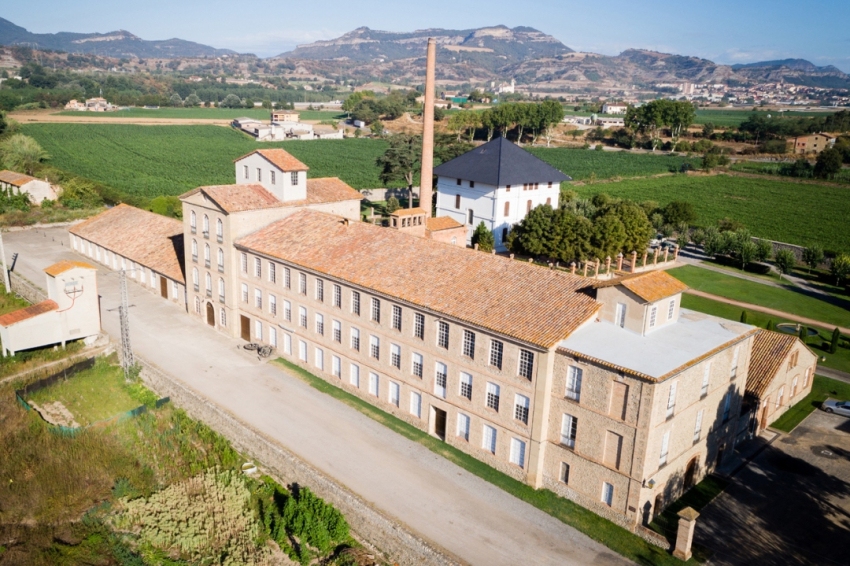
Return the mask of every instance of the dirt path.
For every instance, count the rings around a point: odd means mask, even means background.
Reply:
[[[738,301],[692,289],[687,289],[686,293],[701,297],[751,310],[757,311],[779,317],[790,319],[804,324],[826,328],[834,328],[835,325],[812,319],[757,305],[744,302]],[[850,329],[838,326],[840,332],[846,334],[850,333]]]

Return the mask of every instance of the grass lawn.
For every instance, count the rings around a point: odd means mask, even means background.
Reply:
[[[725,175],[701,175],[689,174],[640,179],[628,179],[617,182],[594,183],[573,187],[582,197],[589,197],[599,193],[606,193],[612,196],[637,201],[656,201],[662,206],[674,200],[690,202],[694,206],[699,226],[713,225],[725,218],[737,220],[746,226],[754,236],[806,246],[817,243],[828,249],[836,251],[850,251],[850,232],[846,228],[846,218],[850,217],[850,188],[815,184],[801,184],[768,177],[754,178]]]
[[[671,543],[675,543],[679,518],[677,514],[686,507],[690,507],[699,512],[705,507],[729,485],[728,481],[718,476],[709,475],[668,507],[651,522],[650,528],[668,538]],[[700,561],[708,558],[707,553],[696,546],[693,551]]]
[[[774,428],[789,433],[813,411],[820,408],[822,402],[829,397],[841,400],[850,400],[850,383],[843,382],[822,376],[816,375],[813,381],[812,389],[809,395],[793,406],[771,425]]]
[[[648,565],[683,564],[665,551],[592,512],[546,489],[537,490],[502,473],[457,449],[405,422],[373,406],[360,398],[317,377],[306,370],[279,357],[276,362],[288,371],[318,390],[328,394],[408,439],[418,443],[462,468],[584,533],[619,554],[640,564]]]
[[[34,393],[28,399],[41,405],[59,400],[73,415],[80,425],[85,426],[107,419],[137,407],[142,404],[131,396],[125,383],[123,372],[120,367],[110,365],[101,359],[92,369],[77,373],[68,379]]]
[[[685,266],[667,271],[672,275],[694,289],[731,299],[779,310],[790,314],[813,319],[823,322],[824,326],[831,325],[850,327],[850,310],[794,291],[788,288],[779,288],[741,279],[694,266]]]

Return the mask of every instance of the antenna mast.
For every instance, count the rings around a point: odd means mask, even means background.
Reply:
[[[119,271],[119,283],[121,299],[121,303],[119,307],[119,315],[121,336],[122,356],[122,367],[125,375],[125,379],[129,379],[130,371],[135,364],[130,339],[129,329],[128,304],[128,294],[126,278],[126,271],[123,269]]]

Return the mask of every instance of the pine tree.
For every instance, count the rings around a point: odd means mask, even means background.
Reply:
[[[740,321],[741,322],[745,324],[747,323],[747,317],[748,319],[747,311],[745,310],[743,310],[741,314]]]
[[[495,244],[493,234],[487,228],[484,222],[482,220],[474,231],[471,239],[473,246],[478,243],[478,250],[490,253],[493,249]]]
[[[833,332],[830,344],[829,353],[834,355],[837,351],[837,350],[841,336],[840,330],[836,327]]]

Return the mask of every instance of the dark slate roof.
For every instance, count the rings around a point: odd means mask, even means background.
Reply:
[[[494,186],[519,185],[526,183],[559,182],[572,180],[572,178],[502,137],[498,137],[452,160],[440,165],[434,169],[434,175],[472,181]]]

